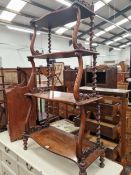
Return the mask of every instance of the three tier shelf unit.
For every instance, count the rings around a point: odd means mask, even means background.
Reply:
[[[30,48],[32,55],[27,58],[32,63],[32,72],[28,84],[29,89],[29,93],[25,94],[30,103],[25,123],[25,131],[23,135],[24,148],[26,151],[27,147],[28,137],[30,137],[34,140],[41,146],[49,151],[71,160],[75,162],[78,166],[80,170],[79,175],[87,175],[86,168],[91,164],[100,156],[100,167],[104,167],[104,149],[103,145],[100,140],[100,109],[99,100],[103,98],[96,94],[96,60],[98,53],[93,49],[92,44],[93,36],[94,16],[95,16],[93,3],[91,6],[83,0],[79,0],[74,2],[70,7],[54,11],[36,20],[31,21],[31,24],[34,28],[34,32],[31,43]],[[70,105],[71,104],[80,109],[80,125],[78,134],[76,135],[60,130],[50,125],[49,118],[49,114],[47,109],[47,117],[43,125],[37,125],[31,128],[29,122],[32,111],[34,99],[39,99],[37,98],[48,100],[48,109],[50,102],[63,102]],[[74,86],[73,93],[54,91],[53,84],[51,79],[50,70],[51,69],[50,60],[62,58],[69,58],[72,57],[77,57],[79,65],[78,72],[75,82]],[[77,21],[72,34],[72,41],[74,49],[70,51],[60,52],[51,53],[51,29],[61,26],[74,21]],[[92,93],[86,94],[79,93],[80,84],[82,76],[83,70],[83,56],[92,56],[93,60],[93,84]],[[86,117],[89,117],[90,113],[89,111],[87,116],[86,105],[93,102],[97,102],[98,106],[97,121],[97,136],[96,143],[93,143],[87,140],[86,136]],[[32,88],[34,81],[36,72],[35,67],[35,63],[34,59],[47,59],[48,75],[47,89],[37,88]],[[91,22],[90,34],[90,48],[88,49],[84,48],[81,43],[77,43],[77,35],[79,28],[81,19],[85,19],[86,18],[90,18]],[[42,53],[35,51],[34,46],[36,35],[36,31],[44,28],[48,29],[48,43],[49,53]]]

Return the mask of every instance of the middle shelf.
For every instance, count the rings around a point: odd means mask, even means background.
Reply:
[[[74,49],[76,50],[60,52],[49,53],[33,55],[31,57],[35,58],[44,59],[50,58],[50,59],[65,58],[76,57],[77,53],[79,53],[83,56],[89,56],[94,54],[98,55],[98,52],[90,51],[92,50],[82,49]]]
[[[45,92],[31,93],[27,93],[24,95],[29,96],[30,96],[43,99],[53,101],[63,102],[69,104],[77,105],[79,106],[88,104],[99,100],[103,98],[99,96],[97,97],[91,97],[88,99],[83,100],[79,101],[76,101],[74,97],[73,93],[64,92],[54,91],[48,91],[50,92]]]

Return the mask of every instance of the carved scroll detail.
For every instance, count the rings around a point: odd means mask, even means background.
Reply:
[[[76,54],[78,58],[79,68],[77,76],[75,82],[73,91],[75,100],[79,100],[80,99],[79,94],[79,89],[82,77],[83,71],[83,63],[82,56],[81,54],[76,52]],[[84,49],[84,47],[80,44],[77,43],[77,34],[79,29],[81,17],[81,12],[79,7],[75,6],[73,7],[76,8],[77,12],[77,22],[74,28],[72,35],[72,41],[74,49]]]
[[[36,37],[36,28],[34,26],[34,32],[31,40],[30,49],[32,55],[41,55],[43,53],[41,53],[37,50],[34,49],[34,45]]]
[[[81,17],[81,12],[79,7],[75,6],[73,7],[76,8],[77,12],[77,20],[76,24],[72,33],[72,41],[74,49],[85,49],[82,45],[81,43],[77,43],[77,36],[79,29]]]

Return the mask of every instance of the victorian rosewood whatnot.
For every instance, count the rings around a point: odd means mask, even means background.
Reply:
[[[30,80],[34,79],[35,73],[35,64],[34,59],[47,59],[48,75],[47,90],[41,88],[31,89],[29,93],[25,94],[30,104],[28,112],[25,123],[25,131],[23,136],[24,148],[26,151],[27,147],[28,136],[36,141],[40,145],[44,148],[54,153],[69,159],[75,162],[78,166],[80,170],[79,175],[86,175],[86,168],[91,164],[100,156],[100,167],[104,167],[104,149],[103,145],[100,140],[100,109],[99,100],[103,98],[101,96],[97,96],[96,91],[96,59],[98,53],[94,51],[92,46],[94,18],[94,7],[80,0],[73,3],[71,7],[66,8],[55,11],[44,16],[37,20],[33,20],[31,23],[34,28],[34,34],[32,38],[30,49],[31,49],[32,56],[27,57],[32,64],[32,72]],[[43,125],[39,126],[29,127],[30,116],[32,116],[33,102],[36,98],[44,99],[48,101],[48,105],[50,101],[57,102],[63,102],[70,105],[71,104],[80,109],[80,126],[78,135],[74,135],[58,129],[50,125],[48,116],[50,115],[47,110],[47,117]],[[79,65],[78,72],[75,82],[74,86],[73,93],[54,91],[52,86],[50,86],[50,82],[54,85],[50,78],[50,70],[51,66],[49,60],[51,59],[64,58],[68,58],[71,57],[77,57]],[[61,26],[74,21],[76,21],[72,36],[72,41],[74,50],[70,51],[62,52],[51,53],[51,29],[56,27]],[[86,105],[93,102],[98,102],[97,125],[97,136],[96,143],[93,143],[87,140],[85,136],[86,126],[85,128],[86,120]],[[79,93],[79,89],[83,71],[83,61],[82,56],[93,56],[93,86],[91,94],[85,94]],[[91,20],[90,39],[90,49],[84,48],[81,44],[77,43],[77,35],[81,19],[89,18],[89,16]],[[49,34],[48,33],[49,38],[48,41],[49,53],[40,53],[34,50],[34,44],[36,36],[36,31],[42,27],[48,28]],[[87,118],[90,114],[88,112]],[[47,107],[50,108],[50,106]]]

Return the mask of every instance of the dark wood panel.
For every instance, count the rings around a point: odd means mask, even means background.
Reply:
[[[25,122],[28,111],[29,105],[30,107],[30,102],[24,94],[28,92],[30,92],[29,91],[28,87],[21,87],[17,86],[11,89],[6,90],[6,104],[7,108],[8,122],[8,128],[11,141],[15,141],[16,140],[22,138],[23,132],[24,134],[25,126]],[[36,125],[36,120],[37,116],[36,109],[36,101],[34,100],[33,106],[29,123],[30,127]]]

